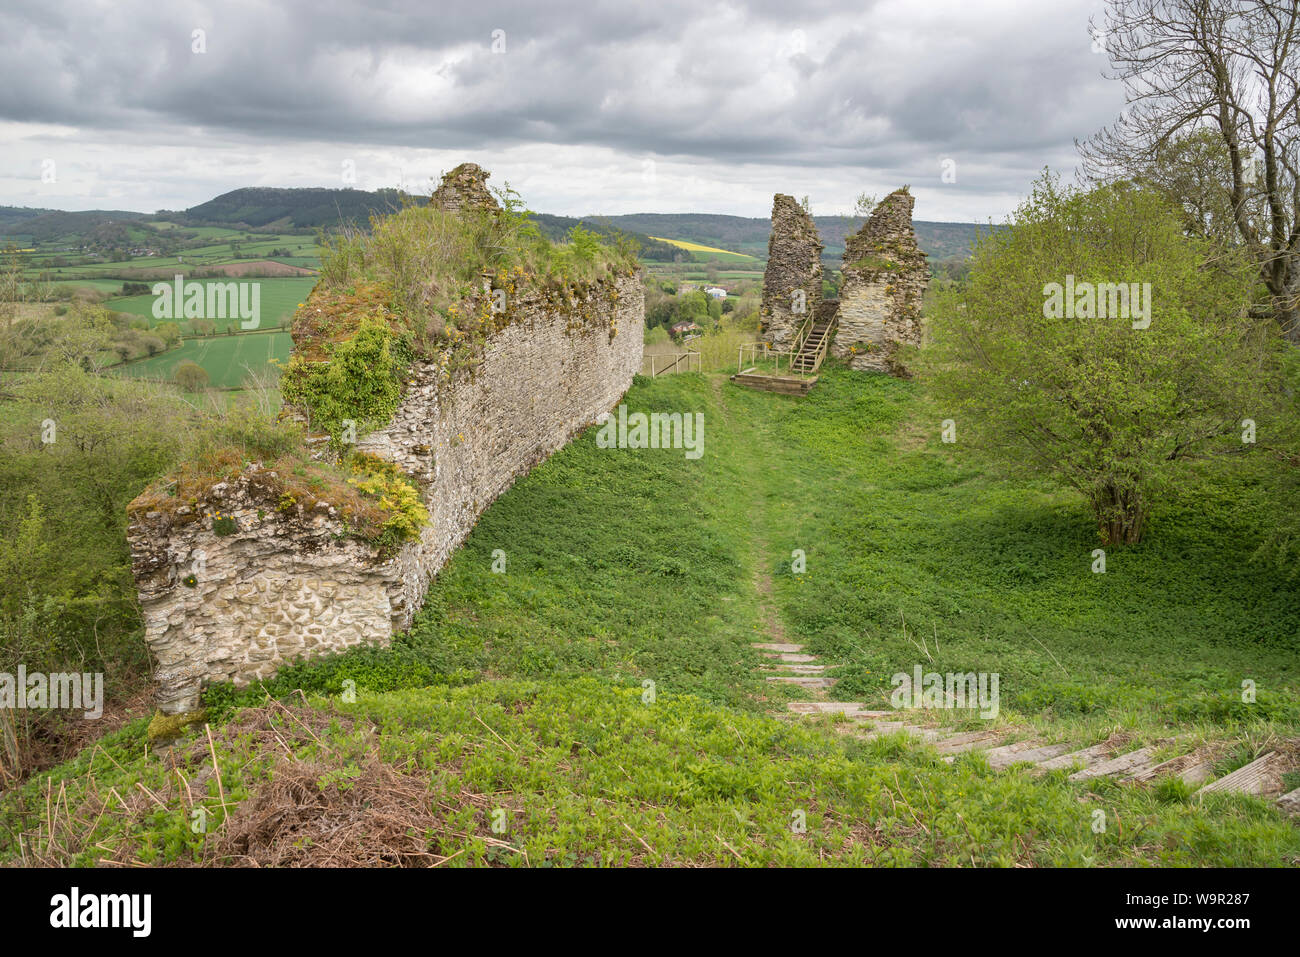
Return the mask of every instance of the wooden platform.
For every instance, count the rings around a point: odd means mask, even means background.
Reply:
[[[752,370],[745,370],[729,378],[735,383],[760,390],[792,395],[806,395],[819,379],[816,375],[808,378],[763,375]]]

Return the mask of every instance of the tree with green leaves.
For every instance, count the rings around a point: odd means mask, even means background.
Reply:
[[[187,360],[179,364],[173,374],[173,381],[185,392],[197,392],[207,387],[210,380],[209,374],[203,367],[192,361]]]
[[[1180,212],[1156,192],[1121,183],[1085,191],[1064,189],[1046,172],[1006,228],[983,235],[977,244],[967,285],[937,290],[929,318],[932,343],[926,361],[940,401],[962,440],[979,444],[1010,471],[1052,477],[1082,493],[1091,506],[1103,544],[1131,544],[1141,540],[1151,508],[1187,460],[1214,448],[1240,447],[1242,420],[1264,416],[1280,341],[1275,325],[1248,314],[1258,272],[1245,254],[1229,269],[1211,242],[1186,236]],[[1203,268],[1214,255],[1220,257],[1219,268]]]

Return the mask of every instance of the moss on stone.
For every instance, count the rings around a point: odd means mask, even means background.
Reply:
[[[206,720],[207,714],[205,709],[175,714],[156,713],[147,728],[147,738],[152,743],[157,743],[171,741],[179,738],[186,727]]]

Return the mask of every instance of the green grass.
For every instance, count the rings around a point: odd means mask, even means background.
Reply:
[[[968,757],[946,766],[935,753],[887,736],[865,744],[824,734],[822,730],[713,706],[694,696],[663,693],[654,700],[594,678],[496,682],[361,694],[352,702],[320,697],[270,716],[259,736],[238,724],[214,730],[220,776],[196,781],[213,763],[204,736],[182,744],[166,762],[145,755],[141,721],[40,780],[31,782],[0,806],[0,857],[24,860],[10,834],[27,832],[27,852],[50,862],[86,865],[105,857],[146,864],[227,860],[218,850],[224,805],[236,808],[294,761],[308,764],[318,802],[348,812],[347,789],[368,786],[378,761],[428,793],[424,813],[415,817],[405,842],[452,865],[546,866],[656,864],[831,866],[1232,864],[1274,866],[1300,852],[1296,831],[1261,802],[1221,798],[1198,808],[1181,790],[1069,785],[1060,771],[1040,781],[1020,772],[994,773]],[[65,852],[32,835],[47,815],[46,792],[63,796],[55,831]],[[205,809],[209,836],[193,831],[194,808]],[[1094,810],[1102,811],[1108,827],[1094,833]],[[133,811],[123,815],[114,795],[126,795]],[[498,808],[505,831],[490,827]],[[194,785],[182,786],[171,762]]]
[[[235,282],[256,282],[260,284],[260,319],[262,328],[276,327],[290,320],[298,305],[305,301],[317,280],[313,278],[249,279],[231,278],[224,280],[205,280],[203,284]],[[107,308],[147,318],[152,326],[172,320],[155,318],[152,312],[156,296],[144,295],[111,299],[105,304]],[[224,332],[226,326],[232,324],[239,328],[240,322],[238,318],[221,319],[213,317],[218,332]],[[182,332],[188,334],[192,331],[192,324],[183,318],[180,322]]]
[[[288,332],[259,333],[253,332],[228,336],[222,335],[184,340],[178,347],[150,358],[135,361],[113,368],[116,373],[139,378],[149,378],[170,381],[178,364],[185,361],[194,361],[208,371],[211,387],[239,388],[251,369],[264,370],[272,359],[286,361],[292,348],[292,340]]]
[[[1206,469],[1155,511],[1147,543],[1108,554],[1106,575],[1092,574],[1093,526],[1079,497],[1048,486],[998,481],[962,448],[938,442],[940,415],[915,383],[827,368],[814,392],[801,400],[748,390],[699,374],[638,381],[625,400],[633,410],[704,413],[705,456],[688,461],[682,451],[597,449],[591,429],[515,485],[490,508],[434,584],[413,628],[389,649],[367,648],[286,669],[262,691],[210,690],[227,800],[234,805],[276,776],[278,743],[221,726],[241,706],[302,687],[312,699],[292,706],[299,721],[316,721],[318,741],[282,712],[277,731],[298,756],[323,766],[320,792],[335,796],[339,781],[365,780],[373,756],[430,790],[434,819],[417,831],[424,848],[455,866],[471,864],[1279,865],[1300,863],[1300,832],[1264,801],[1236,795],[1197,800],[1175,781],[1149,787],[989,769],[978,755],[944,764],[932,750],[890,736],[865,743],[773,717],[794,694],[764,683],[751,641],[772,639],[760,611],[766,578],[787,640],[801,642],[839,668],[836,695],[884,703],[894,671],[999,671],[1003,722],[1083,745],[1120,727],[1151,741],[1181,732],[1231,745],[1218,770],[1229,771],[1297,727],[1298,592],[1249,560],[1270,518],[1248,475]],[[74,815],[107,787],[138,794],[137,780],[164,797],[164,809],[142,799],[134,814],[104,814],[75,852],[87,864],[109,847],[148,862],[194,859],[203,842],[185,827],[190,804],[156,761],[143,756],[143,725],[52,773]],[[46,806],[44,782],[32,782],[0,806],[0,823],[32,833]],[[190,746],[183,764],[195,772],[205,761],[206,740]],[[506,809],[509,831],[495,836],[488,825],[493,808]],[[1244,676],[1258,683],[1256,704],[1239,700]],[[197,798],[219,817],[215,781]],[[789,571],[794,549],[807,553],[806,572]],[[361,690],[354,704],[338,697],[349,679]],[[492,572],[496,549],[506,553],[505,574]],[[0,860],[17,855],[0,837]],[[1092,830],[1097,809],[1108,826]]]
[[[1108,550],[1105,574],[1093,574],[1092,550],[1099,546],[1089,512],[1079,496],[1050,486],[1007,483],[990,476],[963,447],[938,441],[943,414],[915,398],[916,387],[875,377],[854,389],[851,376],[833,367],[812,394],[772,424],[773,439],[793,452],[801,467],[778,477],[783,494],[769,503],[777,540],[807,552],[807,572],[795,577],[779,554],[770,560],[789,628],[825,659],[845,662],[836,696],[886,701],[889,675],[917,662],[939,672],[1000,672],[1003,707],[1036,716],[1150,728],[1202,722],[1228,729],[1272,722],[1293,733],[1300,725],[1300,590],[1250,559],[1266,532],[1271,512],[1252,487],[1252,475],[1206,469],[1183,485],[1179,496],[1159,504],[1146,541],[1138,547]],[[1250,678],[1261,689],[1254,705],[1241,702],[1242,681]],[[914,437],[902,447],[896,436],[903,425]],[[837,476],[837,495],[826,495],[826,484]]]

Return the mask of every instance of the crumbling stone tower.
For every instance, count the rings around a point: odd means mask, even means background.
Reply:
[[[912,224],[913,197],[905,186],[883,199],[860,231],[846,238],[838,314],[839,330],[831,348],[832,354],[847,361],[852,369],[883,371],[902,376],[909,375],[895,357],[900,344],[920,345],[921,337],[920,303],[930,276],[925,253],[919,249]]]
[[[501,208],[485,184],[490,174],[474,163],[462,163],[443,176],[441,183],[430,199],[430,205],[438,206],[450,212],[457,212],[469,208],[496,210]]]
[[[760,331],[763,339],[778,349],[788,347],[802,323],[817,312],[822,296],[822,247],[812,216],[801,207],[793,196],[777,193],[774,197],[772,220],[760,313]]]

